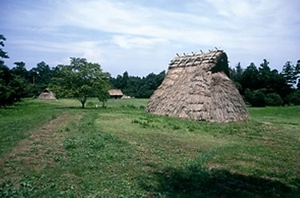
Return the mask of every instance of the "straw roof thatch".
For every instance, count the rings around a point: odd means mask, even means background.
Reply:
[[[108,92],[111,97],[120,97],[120,98],[124,95],[120,89],[110,89]]]
[[[38,99],[49,100],[55,100],[56,98],[55,94],[47,88],[44,90],[43,91],[39,96]]]
[[[229,73],[227,55],[221,50],[215,50],[207,53],[179,56],[175,57],[171,62],[165,79],[151,97],[147,106],[147,111],[154,114],[165,115],[175,117],[184,118],[192,120],[199,120],[213,122],[227,122],[245,120],[249,119],[249,115],[244,102],[241,96],[231,80],[229,78]]]

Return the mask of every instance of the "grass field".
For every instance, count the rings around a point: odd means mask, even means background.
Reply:
[[[152,115],[145,112],[147,100],[143,99],[115,100],[109,100],[106,108],[96,108],[97,100],[89,100],[86,109],[81,109],[79,101],[63,99],[56,101],[41,101],[28,99],[12,107],[0,110],[0,197],[298,197],[300,188],[300,107],[282,107],[250,108],[251,120],[246,122],[221,124],[200,122],[194,122],[161,116]]]

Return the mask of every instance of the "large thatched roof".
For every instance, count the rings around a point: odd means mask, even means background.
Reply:
[[[241,96],[231,80],[228,77],[229,73],[227,55],[221,50],[217,50],[204,53],[190,55],[178,56],[170,62],[167,74],[164,80],[151,97],[147,106],[147,111],[156,114],[189,119],[192,120],[200,120],[214,122],[225,122],[247,120],[249,117],[245,104]]]

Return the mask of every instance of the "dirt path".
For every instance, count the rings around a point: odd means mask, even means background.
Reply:
[[[25,139],[21,140],[15,148],[9,153],[3,156],[0,160],[0,168],[2,176],[0,179],[0,183],[6,179],[16,179],[23,174],[27,173],[34,171],[38,172],[46,168],[56,166],[56,163],[63,159],[65,156],[63,145],[63,141],[66,134],[63,128],[66,125],[72,120],[74,116],[68,115],[65,114],[59,117],[48,122],[38,129],[31,134],[31,136]]]

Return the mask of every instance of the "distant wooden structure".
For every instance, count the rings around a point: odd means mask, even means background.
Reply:
[[[51,89],[46,88],[46,90],[45,88],[39,96],[38,99],[45,100],[56,100],[56,98],[55,94],[51,91],[49,90]]]
[[[218,50],[210,50],[206,53],[194,53],[190,55],[185,54],[182,56],[177,55],[170,63],[166,77],[162,83],[150,98],[147,107],[147,111],[151,113],[156,114],[195,120],[213,122],[229,122],[247,120],[249,119],[249,114],[246,108],[246,106],[239,92],[229,77],[229,72],[227,56],[225,52]]]
[[[120,89],[110,89],[108,92],[110,96],[110,98],[115,99],[121,99],[124,95]]]

